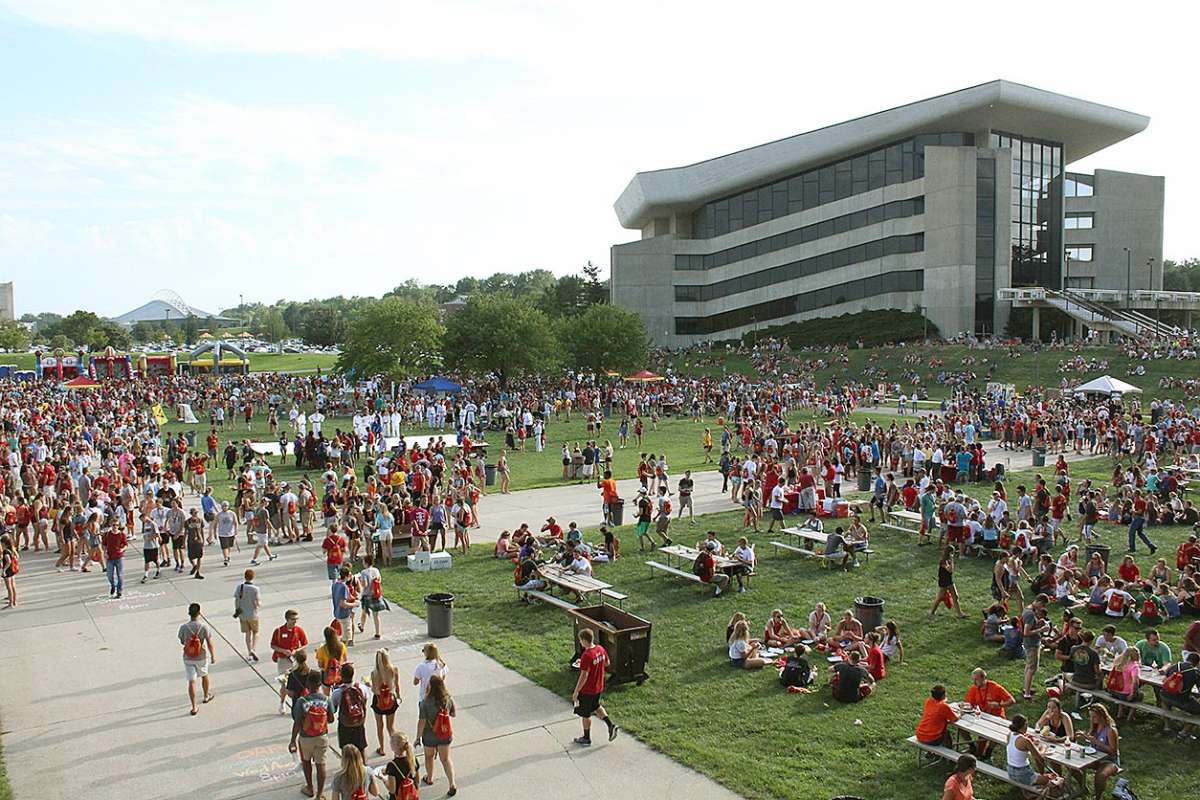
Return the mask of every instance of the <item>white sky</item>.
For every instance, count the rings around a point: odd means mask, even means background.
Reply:
[[[683,164],[1000,77],[1148,115],[1149,130],[1078,164],[1167,176],[1166,258],[1200,256],[1195,194],[1181,189],[1200,179],[1191,143],[1200,123],[1195,101],[1196,13],[1187,5],[1007,3],[1000,6],[942,2],[841,4],[673,2],[362,2],[343,4],[273,0],[180,3],[175,0],[0,0],[0,267],[0,280],[15,280],[18,313],[86,307],[111,315],[131,309],[159,288],[174,288],[192,304],[211,311],[247,300],[381,293],[409,277],[431,282],[534,268],[574,273],[587,259],[608,266],[608,246],[638,236],[619,227],[611,206],[634,172]]]

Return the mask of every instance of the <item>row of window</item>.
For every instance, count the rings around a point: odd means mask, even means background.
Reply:
[[[821,289],[781,298],[705,317],[675,317],[675,331],[676,335],[709,335],[811,311],[842,303],[850,302],[888,293],[922,291],[924,287],[924,270],[909,270],[883,273]]]
[[[679,302],[702,302],[814,275],[838,268],[896,254],[919,252],[924,250],[924,233],[888,237],[725,280],[703,285],[675,285],[675,300]]]
[[[1066,256],[1069,260],[1079,262],[1089,262],[1093,261],[1094,245],[1074,245],[1066,248]]]
[[[995,159],[991,157],[978,157],[977,161],[976,210],[976,269],[975,292],[975,333],[985,335],[990,334],[993,328],[995,281],[995,209],[996,179]]]
[[[1092,229],[1094,226],[1094,214],[1090,212],[1075,212],[1071,213],[1067,213],[1064,222],[1064,228],[1069,230],[1078,229]]]
[[[779,234],[708,254],[675,255],[675,268],[681,270],[708,270],[750,258],[857,229],[889,220],[924,214],[924,196],[910,199],[890,202],[852,213],[825,220]]]
[[[974,144],[974,136],[968,133],[924,134],[810,170],[728,197],[708,203],[693,212],[693,236],[704,240],[885,186],[913,180],[924,176],[924,148],[928,145],[969,146]]]
[[[1064,186],[1064,195],[1067,197],[1090,197],[1094,195],[1094,178],[1091,176],[1077,175],[1070,175],[1065,179]]]
[[[1062,185],[1064,164],[1062,144],[1004,132],[993,132],[989,138],[992,148],[1009,148],[1012,159],[1012,182],[1011,275],[1014,286],[1058,286],[1061,268],[1061,226],[1059,222],[1063,217]]]

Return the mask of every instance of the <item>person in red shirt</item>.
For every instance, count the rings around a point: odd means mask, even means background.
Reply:
[[[327,534],[322,543],[322,549],[326,552],[327,564],[327,575],[330,581],[337,580],[341,566],[345,559],[345,552],[347,545],[346,539],[338,533],[337,525],[330,525]]]
[[[1140,579],[1140,570],[1131,555],[1126,555],[1118,568],[1118,574],[1126,584],[1132,584],[1137,583]]]
[[[946,690],[943,684],[936,684],[931,688],[930,697],[926,699],[922,715],[915,732],[918,741],[925,744],[944,746],[949,746],[948,723],[959,720],[959,715],[950,704],[946,702]]]
[[[1200,558],[1200,544],[1197,536],[1193,534],[1188,536],[1188,540],[1180,544],[1177,550],[1177,569],[1182,570],[1191,563],[1193,559]]]
[[[879,643],[879,635],[873,631],[866,634],[865,641],[868,648],[867,657],[867,669],[876,681],[883,680],[886,676],[886,659]]]
[[[574,713],[582,719],[582,736],[575,739],[573,743],[586,747],[591,745],[591,718],[593,714],[607,725],[609,742],[615,739],[619,730],[609,717],[601,702],[604,687],[605,671],[609,663],[608,654],[602,646],[594,643],[594,636],[591,630],[585,628],[579,632],[578,640],[581,652],[579,659],[579,677],[571,698],[574,706]]]
[[[1056,486],[1055,493],[1051,501],[1051,529],[1053,533],[1053,541],[1056,546],[1060,536],[1060,530],[1066,514],[1068,503],[1068,495],[1065,493],[1064,486]]]
[[[560,525],[558,525],[554,517],[549,517],[544,525],[541,527],[540,532],[549,534],[550,537],[556,540],[562,540],[562,529]]]
[[[986,671],[981,668],[976,668],[972,674],[972,684],[966,694],[965,700],[968,705],[978,708],[984,713],[1006,719],[1005,709],[1015,703],[1013,696],[1004,687],[988,678]],[[976,756],[985,757],[992,747],[991,743],[981,740],[977,743]]]
[[[280,690],[280,702],[279,711],[281,715],[286,713],[285,703],[287,695],[287,676],[295,665],[294,658],[295,654],[304,650],[308,643],[305,631],[297,625],[299,612],[289,608],[285,613],[285,623],[273,631],[271,638],[272,658],[276,665]]]
[[[102,541],[106,558],[105,569],[110,585],[110,597],[121,598],[123,591],[123,555],[128,543],[125,531],[122,527],[114,525],[103,534]]]

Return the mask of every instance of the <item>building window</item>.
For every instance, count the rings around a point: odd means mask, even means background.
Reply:
[[[991,133],[990,147],[1010,149],[1012,160],[1011,228],[1010,233],[1012,286],[1058,287],[1061,283],[1061,241],[1062,235],[1064,167],[1062,144],[999,131]]]
[[[995,159],[991,157],[981,157],[977,159],[976,201],[976,268],[975,291],[975,332],[980,335],[990,335],[993,331],[995,285],[995,196],[996,192]]]
[[[1066,178],[1064,188],[1064,193],[1066,197],[1090,197],[1094,195],[1094,180],[1093,176],[1078,175],[1071,175]]]
[[[1080,229],[1092,229],[1094,226],[1094,214],[1090,212],[1084,213],[1068,213],[1065,218],[1064,223],[1064,227],[1069,230]]]
[[[955,146],[974,146],[974,136],[968,133],[943,133],[922,135],[818,167],[736,195],[707,203],[693,213],[693,237],[699,239],[707,239],[884,186],[913,180],[924,176],[924,148],[928,145]]]
[[[1066,256],[1069,260],[1079,262],[1089,262],[1093,261],[1093,245],[1079,245],[1077,246],[1071,246],[1066,248]]]
[[[907,270],[880,274],[804,293],[783,297],[705,317],[675,317],[675,331],[676,335],[704,336],[820,309],[825,307],[890,293],[923,291],[924,285],[924,270]]]

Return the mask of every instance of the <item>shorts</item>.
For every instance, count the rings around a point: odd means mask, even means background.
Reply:
[[[397,701],[391,709],[386,711],[378,709],[378,697],[374,696],[372,699],[371,706],[372,711],[377,715],[387,717],[395,714],[399,707],[399,703]]]
[[[185,662],[184,663],[186,679],[189,683],[199,678],[206,677],[208,673],[207,666],[207,661],[199,662]]]
[[[339,724],[337,728],[337,736],[339,749],[344,749],[347,745],[352,744],[357,746],[361,752],[365,753],[369,752],[368,748],[365,724],[356,726],[344,726]]]
[[[255,535],[256,537],[256,541],[258,546],[267,546],[269,542],[269,534],[261,531],[257,531]]]
[[[210,512],[206,512],[203,516],[204,520],[210,523],[214,521],[216,517],[215,513]]]
[[[143,552],[144,564],[148,566],[151,565],[157,565],[159,551],[157,548],[152,550],[144,549]]]
[[[189,545],[187,548],[187,555],[190,560],[197,560],[202,558],[204,554],[203,546],[199,546]]]
[[[1025,660],[1027,667],[1031,667],[1036,670],[1040,663],[1040,641],[1030,645],[1022,642],[1025,652]]]
[[[585,694],[581,693],[578,697],[578,704],[574,709],[574,714],[582,718],[586,718],[590,717],[597,711],[601,704],[601,694]]]
[[[253,618],[247,618],[242,615],[239,619],[239,625],[242,633],[253,633],[257,634],[259,630],[259,620],[257,617]]]
[[[1007,768],[1008,777],[1017,783],[1026,786],[1030,786],[1035,785],[1038,775],[1029,765],[1017,767],[1010,764]]]
[[[219,536],[218,539],[220,548],[223,550],[227,550],[233,548],[234,544],[234,536]]]
[[[746,659],[744,658],[730,658],[730,665],[737,669],[742,669],[745,667]]]
[[[646,535],[649,529],[650,523],[648,520],[642,520],[637,523],[635,527],[637,532],[638,536],[642,536]]]
[[[338,579],[342,564],[327,564],[327,576],[329,580],[333,581]]]
[[[687,508],[692,509],[694,508],[692,495],[680,495],[680,509]]]
[[[1169,709],[1177,709],[1185,713],[1195,715],[1200,715],[1200,703],[1194,697],[1179,695],[1172,695],[1162,690],[1160,697],[1165,707]]]
[[[656,532],[664,534],[668,531],[670,520],[668,516],[664,515],[658,518],[656,522]]]
[[[776,521],[783,521],[784,517],[783,514],[783,510],[780,508],[771,508],[770,510],[772,519]]]
[[[299,752],[301,760],[322,766],[325,764],[328,747],[327,733],[319,736],[308,737],[304,736],[298,737]]]
[[[965,533],[967,529],[961,526],[949,526],[947,530],[947,541],[951,544],[958,544],[965,541]]]
[[[280,657],[275,663],[277,668],[277,676],[288,676],[294,667],[294,662],[289,658]]]

